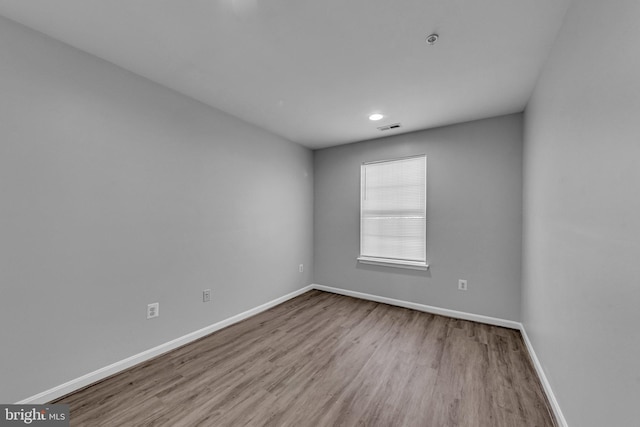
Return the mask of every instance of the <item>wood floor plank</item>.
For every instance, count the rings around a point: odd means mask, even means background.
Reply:
[[[71,426],[370,426],[485,427],[555,427],[549,407],[519,332],[511,330],[318,291],[311,291],[271,309],[58,400],[71,406]]]

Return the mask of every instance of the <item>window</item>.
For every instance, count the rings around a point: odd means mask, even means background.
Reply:
[[[426,156],[422,155],[401,159],[364,163],[361,167],[361,205],[360,262],[417,269],[427,269],[426,256]]]

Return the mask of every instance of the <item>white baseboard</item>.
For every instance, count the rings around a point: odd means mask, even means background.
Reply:
[[[206,327],[112,364],[55,387],[20,401],[16,404],[37,404],[49,402],[77,390],[162,354],[182,346],[233,324],[248,318],[313,289],[369,300],[440,315],[515,329],[520,331],[553,411],[560,427],[569,427],[564,417],[523,325],[519,322],[442,308],[369,294],[316,284],[312,284],[256,307]]]
[[[568,427],[568,425],[554,394],[540,362],[536,354],[532,344],[526,332],[524,325],[521,324],[520,331],[539,378],[543,386],[545,393],[553,411],[556,419],[559,425],[558,427]]]
[[[344,289],[325,286],[324,285],[312,284],[313,289],[325,291],[357,298],[374,301],[424,312],[441,315],[449,317],[472,321],[519,330],[522,328],[519,322],[470,313],[447,309],[401,300],[378,296]]]
[[[189,343],[223,328],[248,318],[313,289],[312,284],[256,307],[216,323],[178,338],[127,358],[107,366],[25,399],[16,404],[43,404],[80,389],[131,367]]]
[[[400,300],[369,294],[338,288],[331,287],[317,284],[313,284],[311,288],[319,290],[392,305],[445,316],[515,329],[520,331],[537,373],[543,386],[546,395],[559,425],[558,427],[569,427],[565,419],[540,362],[529,339],[523,324],[519,322],[486,316],[447,309]]]

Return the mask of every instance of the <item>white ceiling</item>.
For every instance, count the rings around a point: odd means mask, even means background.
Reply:
[[[0,14],[62,41],[310,148],[319,148],[454,123],[523,111],[564,16],[569,0],[185,0],[0,0]],[[380,132],[375,127],[401,121],[401,129]],[[435,32],[441,37],[435,46],[425,44],[426,35]],[[370,122],[367,115],[381,111],[386,117],[378,122]]]

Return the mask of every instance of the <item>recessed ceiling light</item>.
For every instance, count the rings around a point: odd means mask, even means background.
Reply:
[[[429,45],[434,45],[439,38],[439,35],[434,33],[427,36],[426,41]]]
[[[369,120],[373,121],[377,121],[382,119],[385,116],[379,113],[374,113],[369,116]]]

